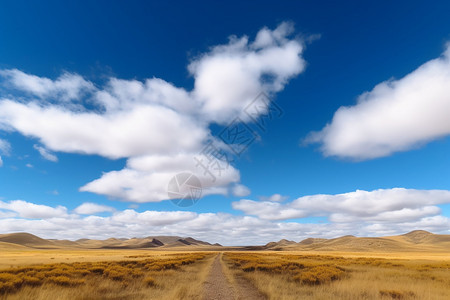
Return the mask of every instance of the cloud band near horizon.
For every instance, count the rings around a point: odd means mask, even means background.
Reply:
[[[91,203],[85,203],[71,210],[62,206],[53,207],[30,203],[22,200],[0,201],[0,226],[4,232],[15,232],[26,231],[47,238],[71,239],[88,238],[106,239],[112,237],[140,237],[152,235],[173,235],[190,236],[213,243],[217,242],[226,245],[262,244],[283,238],[298,241],[308,237],[332,238],[350,234],[360,236],[376,236],[401,234],[417,229],[427,230],[436,233],[449,233],[450,219],[442,214],[438,205],[450,204],[450,190],[417,190],[396,188],[387,190],[359,191],[334,195],[318,195],[304,196],[287,203],[268,201],[259,201],[243,200],[233,203],[233,209],[244,211],[245,215],[239,216],[227,213],[199,213],[187,211],[145,211],[139,212],[133,209],[118,211],[108,206]],[[325,222],[308,222],[298,223],[294,219],[306,217],[324,217]]]

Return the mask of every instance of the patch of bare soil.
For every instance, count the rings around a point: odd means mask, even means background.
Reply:
[[[258,291],[248,280],[243,277],[237,276],[234,281],[235,285],[231,286],[224,273],[222,268],[224,267],[221,261],[221,255],[217,255],[212,264],[210,272],[204,284],[204,294],[203,299],[206,300],[255,300],[263,300],[267,298]]]

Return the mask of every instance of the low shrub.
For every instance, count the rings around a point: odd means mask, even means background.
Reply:
[[[110,270],[108,273],[107,277],[113,280],[118,281],[123,281],[127,275],[128,274],[120,271],[112,270]]]
[[[155,286],[156,284],[155,280],[153,280],[155,279],[151,277],[147,277],[142,281],[148,286]]]
[[[298,276],[294,276],[294,280],[296,280],[304,284],[311,285],[318,285],[330,282],[336,280],[340,279],[344,275],[344,271],[334,266],[317,266],[302,272]]]
[[[26,275],[25,275],[20,278],[23,280],[23,285],[34,286],[38,286],[42,284],[43,283],[42,279],[41,279],[37,277]]]
[[[18,276],[14,274],[4,273],[0,273],[0,293],[11,292],[16,290],[20,288],[23,282],[23,280]]]
[[[93,267],[88,270],[88,271],[94,274],[97,274],[102,275],[104,271],[104,268],[102,267]]]

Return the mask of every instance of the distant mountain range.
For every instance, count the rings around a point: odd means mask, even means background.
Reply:
[[[31,248],[47,249],[68,248],[93,249],[133,249],[156,248],[167,248],[184,247],[188,246],[193,247],[222,247],[218,244],[212,244],[189,237],[185,238],[176,236],[151,236],[143,238],[119,239],[115,238],[111,238],[104,240],[84,239],[80,239],[76,241],[48,239],[44,239],[28,233],[13,233],[9,234],[0,234],[0,247],[5,248],[24,248],[22,247]]]
[[[64,240],[44,239],[28,233],[20,233],[0,234],[0,249],[25,249],[29,248],[42,249],[59,249],[63,248],[72,249],[155,249],[159,248],[178,250],[182,249],[217,250],[241,250],[308,251],[332,251],[355,252],[407,252],[411,251],[450,252],[450,235],[440,235],[421,230],[416,230],[403,235],[380,237],[365,237],[345,236],[333,239],[313,238],[308,238],[298,242],[283,239],[277,242],[271,242],[263,246],[229,247],[223,247],[219,244],[212,244],[189,237],[169,236],[150,236],[143,238],[110,238],[105,240],[81,239],[74,241]]]

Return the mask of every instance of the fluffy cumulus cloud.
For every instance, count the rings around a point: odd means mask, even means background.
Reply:
[[[188,154],[166,155],[150,155],[130,158],[125,168],[119,171],[112,171],[105,174],[100,178],[89,183],[82,187],[80,191],[87,191],[99,194],[106,194],[112,197],[120,199],[125,199],[134,202],[152,202],[161,199],[167,199],[168,195],[168,185],[174,175],[185,172],[189,172],[195,174],[201,181],[203,191],[203,195],[214,194],[220,194],[225,195],[229,193],[229,189],[228,185],[238,181],[240,176],[239,171],[230,165],[223,164],[220,171],[220,176],[211,177],[208,173],[203,172],[198,168],[196,158],[200,160],[207,161],[206,156],[193,153]]]
[[[64,105],[44,104],[39,101],[32,101],[26,104],[11,100],[2,99],[0,103],[0,123],[10,127],[27,136],[38,138],[50,150],[57,151],[100,155],[110,158],[119,158],[135,156],[146,154],[175,153],[182,151],[195,151],[207,136],[207,130],[188,116],[182,115],[168,108],[157,105],[136,105],[129,110],[121,110],[108,113],[99,113],[95,111],[70,111]]]
[[[293,31],[292,24],[284,23],[273,31],[265,28],[259,31],[254,41],[250,42],[248,37],[231,37],[228,44],[214,47],[211,51],[193,62],[189,66],[189,71],[195,76],[195,88],[193,93],[201,102],[203,111],[207,117],[216,122],[227,122],[238,116],[245,120],[249,118],[242,110],[262,91],[269,93],[281,91],[289,79],[303,71],[305,64],[304,60],[299,56],[303,50],[303,46],[296,40],[290,40],[286,37]]]
[[[374,89],[359,96],[357,104],[350,107],[342,107],[337,110],[331,122],[322,131],[311,134],[307,140],[320,143],[324,155],[361,160],[387,156],[398,151],[404,151],[431,141],[450,135],[450,76],[450,43],[442,56],[426,63],[400,80],[391,80],[378,84]]]
[[[240,210],[249,215],[255,215],[262,219],[271,220],[284,220],[296,218],[315,217],[327,217],[330,222],[337,223],[350,223],[354,222],[379,223],[389,223],[408,222],[417,221],[426,218],[440,216],[441,210],[437,205],[450,203],[450,191],[444,190],[419,190],[399,188],[392,189],[383,189],[371,191],[365,191],[359,190],[352,192],[342,194],[330,195],[323,194],[301,197],[291,202],[284,204],[267,201],[263,202],[243,199],[232,204],[234,209]]]
[[[25,231],[47,238],[72,239],[87,238],[104,239],[112,237],[141,237],[159,235],[168,235],[189,236],[213,243],[217,242],[226,245],[250,245],[263,244],[284,238],[297,241],[310,237],[332,238],[350,234],[361,236],[373,236],[402,234],[418,228],[437,233],[449,234],[450,219],[438,214],[432,203],[447,202],[450,191],[411,191],[415,204],[402,208],[401,191],[394,191],[394,204],[384,203],[362,216],[361,210],[356,212],[350,208],[352,203],[371,199],[373,205],[380,200],[381,195],[389,192],[375,191],[376,196],[369,194],[348,196],[348,202],[341,205],[334,204],[343,215],[355,215],[355,219],[339,219],[323,223],[302,223],[276,220],[266,217],[270,209],[255,208],[261,216],[238,216],[226,213],[200,213],[185,211],[145,211],[139,212],[133,209],[127,209],[123,211],[112,211],[93,203],[83,204],[70,215],[65,207],[52,207],[30,203],[23,201],[0,202],[0,227],[3,233]],[[317,201],[314,207],[309,206],[310,214],[316,215],[327,214],[327,206],[322,206],[323,210],[318,206],[339,200],[326,195],[311,196]],[[281,210],[280,203],[272,202],[255,202],[267,206],[273,210]],[[427,202],[423,200],[425,194],[436,195],[439,200]],[[299,217],[293,214],[284,213],[283,219]],[[102,216],[94,215],[101,210],[107,214]],[[303,198],[297,205],[302,207]]]
[[[58,158],[51,152],[61,152],[100,155],[111,159],[126,158],[128,163],[124,169],[105,173],[99,178],[81,187],[82,191],[92,192],[127,201],[140,202],[153,202],[168,199],[167,186],[171,178],[182,171],[197,174],[204,188],[204,194],[226,194],[234,192],[244,195],[245,189],[239,188],[240,172],[229,164],[211,179],[210,173],[199,167],[198,160],[207,161],[210,157],[200,154],[210,140],[220,145],[208,128],[213,123],[224,124],[240,116],[243,123],[252,120],[242,111],[262,92],[271,95],[283,89],[288,80],[304,70],[305,63],[302,57],[303,43],[291,36],[293,28],[289,23],[283,23],[274,29],[262,28],[253,40],[248,37],[231,37],[227,44],[215,46],[189,63],[188,69],[194,80],[194,88],[189,91],[158,78],[152,78],[141,81],[110,78],[105,85],[98,86],[77,74],[65,73],[54,80],[25,73],[17,69],[0,71],[4,92],[0,102],[0,130],[15,131],[39,141],[40,146],[34,146],[44,158],[55,162]],[[252,113],[253,117],[267,112],[262,109]]]

